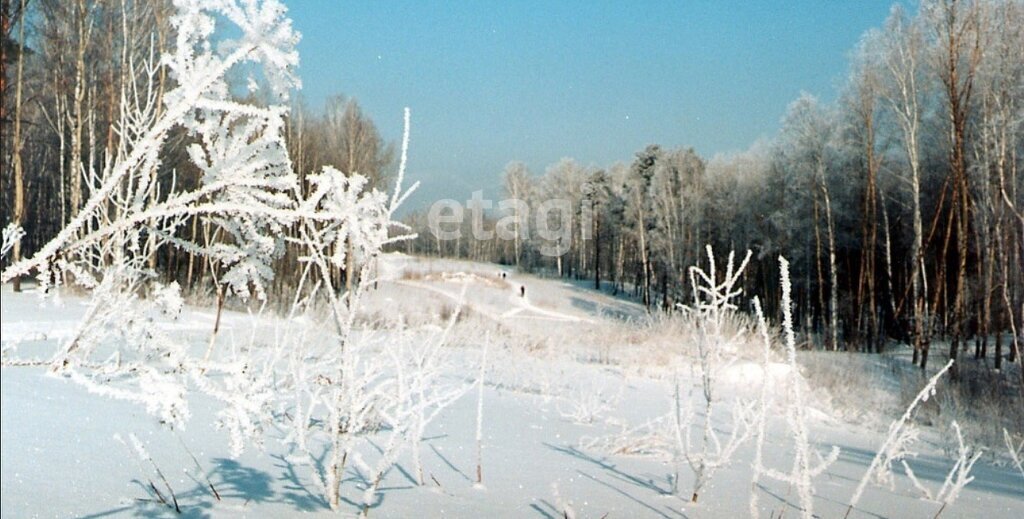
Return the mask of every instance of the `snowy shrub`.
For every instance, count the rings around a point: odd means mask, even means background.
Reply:
[[[393,330],[385,336],[369,330],[340,337],[332,333],[298,337],[280,344],[277,349],[283,352],[275,386],[279,410],[273,418],[278,428],[288,431],[284,443],[293,450],[292,460],[312,467],[327,502],[336,510],[341,504],[341,486],[347,466],[353,465],[368,478],[364,489],[364,506],[372,506],[380,482],[406,448],[412,450],[418,478],[422,481],[419,445],[428,425],[445,408],[465,393],[467,386],[458,382],[447,382],[441,378],[447,362],[443,347],[445,331],[427,340],[406,330]],[[377,462],[367,461],[360,449],[372,438],[381,450]],[[327,454],[321,471],[320,452],[325,445]]]
[[[673,414],[668,414],[635,426],[621,425],[620,431],[611,434],[595,437],[582,437],[580,443],[582,449],[594,450],[611,455],[630,455],[653,456],[678,460],[679,452],[676,433],[677,429]]]
[[[451,317],[444,331],[424,341],[415,341],[407,345],[402,341],[388,351],[397,370],[398,385],[400,389],[399,400],[405,408],[400,412],[410,417],[409,439],[416,479],[419,485],[424,485],[424,473],[421,455],[421,442],[426,433],[427,426],[446,408],[465,394],[471,388],[467,384],[446,381],[443,377],[445,368],[449,367],[451,362],[444,348],[451,329],[458,319],[458,310]]]
[[[187,394],[195,389],[221,402],[216,424],[228,432],[235,456],[249,444],[260,446],[270,425],[289,431],[284,441],[299,456],[318,468],[315,440],[328,447],[327,462],[316,474],[331,507],[340,507],[340,488],[346,466],[353,464],[368,476],[364,499],[368,508],[383,477],[406,446],[417,447],[429,421],[465,391],[461,385],[440,380],[446,360],[442,347],[447,331],[426,342],[403,329],[388,337],[353,331],[362,288],[341,295],[332,282],[331,269],[344,265],[349,250],[365,261],[361,279],[370,279],[370,259],[389,243],[410,237],[392,216],[413,189],[402,190],[409,133],[409,114],[406,110],[401,163],[393,194],[369,188],[366,177],[328,167],[306,176],[312,189],[302,195],[283,138],[287,91],[300,85],[294,73],[298,37],[278,0],[175,0],[173,52],[159,59],[150,57],[125,92],[118,129],[123,136],[120,152],[94,176],[89,199],[68,225],[33,257],[14,264],[2,273],[3,282],[35,271],[43,285],[68,279],[90,292],[89,308],[72,338],[61,345],[49,363],[52,371],[102,395],[137,402],[170,426],[183,427],[189,417]],[[178,286],[156,284],[150,261],[161,247],[176,247],[219,266],[219,284],[238,297],[266,300],[266,284],[274,278],[270,263],[283,251],[286,238],[300,251],[301,274],[289,317],[275,332],[273,344],[259,343],[255,325],[250,339],[214,356],[212,340],[204,358],[194,356],[187,341],[168,335],[158,320],[176,317],[183,307]],[[194,190],[163,190],[156,180],[162,143],[181,129],[189,141],[187,155],[202,175]],[[234,101],[228,85],[228,76],[242,69],[263,76],[272,102],[264,107]],[[222,238],[210,243],[189,241],[178,230],[191,218],[198,218]],[[372,435],[385,435],[379,461],[369,464],[356,449]],[[174,85],[160,98],[155,87],[164,66]],[[19,238],[19,231],[4,231],[4,250]],[[327,302],[327,323],[316,319],[318,302]]]
[[[696,347],[691,368],[699,383],[701,414],[694,412],[691,395],[684,395],[678,371],[681,365],[679,348],[675,346],[676,358],[663,363],[674,370],[669,414],[636,426],[623,425],[620,432],[593,438],[583,438],[581,444],[584,448],[597,449],[609,454],[654,455],[670,459],[676,467],[672,482],[672,492],[677,495],[681,492],[680,481],[684,462],[696,476],[689,499],[695,503],[717,470],[730,464],[738,448],[750,438],[755,417],[755,407],[749,402],[732,402],[727,428],[717,422],[723,403],[718,395],[722,374],[737,358],[740,347],[748,341],[745,320],[736,317],[736,305],[732,302],[743,292],[737,285],[750,258],[749,251],[739,266],[735,266],[735,254],[729,254],[723,278],[719,278],[712,249],[707,247],[709,266],[707,271],[694,266],[690,271],[694,293],[693,306],[681,306],[685,318],[673,320],[660,318],[642,324],[637,328],[645,335],[639,341],[646,347],[666,337],[691,337]],[[700,433],[700,439],[693,438],[694,428]]]
[[[412,449],[420,484],[423,478],[418,446],[431,420],[466,391],[466,385],[441,379],[449,362],[443,347],[459,313],[455,311],[445,328],[425,339],[406,328],[393,329],[386,336],[373,330],[355,330],[354,323],[361,308],[365,287],[372,284],[370,261],[363,261],[358,283],[351,292],[340,295],[332,283],[332,267],[344,266],[346,249],[369,258],[379,253],[384,245],[409,236],[391,236],[393,213],[410,191],[401,192],[409,130],[407,110],[402,159],[394,192],[390,198],[376,189],[369,189],[365,178],[359,175],[346,176],[331,167],[312,177],[313,190],[297,204],[295,215],[300,233],[292,241],[299,247],[302,270],[289,317],[314,317],[311,303],[322,298],[327,304],[326,326],[314,326],[315,332],[279,334],[271,353],[253,361],[262,364],[265,375],[255,380],[272,381],[275,426],[288,432],[283,442],[292,450],[291,460],[310,466],[329,506],[339,510],[345,470],[352,465],[365,476],[362,514],[374,504],[380,483],[405,449]],[[380,452],[375,462],[368,461],[361,450],[372,437]]]
[[[589,383],[580,383],[572,384],[563,391],[557,405],[557,409],[562,418],[569,420],[577,424],[592,424],[609,412],[615,409],[622,396],[621,389],[618,393],[612,394],[594,380],[590,380]]]
[[[691,426],[692,410],[683,411],[678,381],[675,386],[675,434],[679,458],[685,458],[696,476],[690,501],[696,502],[702,489],[713,476],[716,470],[730,463],[737,448],[750,437],[750,407],[739,403],[733,408],[731,433],[723,441],[713,423],[718,375],[734,359],[738,343],[743,330],[735,330],[727,334],[726,327],[728,316],[738,308],[731,302],[743,292],[736,285],[751,256],[749,250],[738,268],[734,268],[735,253],[729,253],[724,278],[718,279],[712,247],[706,247],[710,267],[706,271],[696,266],[689,269],[694,295],[693,307],[683,307],[695,317],[700,380],[703,397],[703,410],[700,445],[696,448],[691,439]],[[677,493],[679,476],[677,471],[674,487]]]

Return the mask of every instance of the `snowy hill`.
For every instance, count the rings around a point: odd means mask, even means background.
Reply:
[[[695,504],[689,499],[694,476],[684,461],[671,459],[671,419],[678,392],[696,442],[703,406],[692,332],[666,318],[648,319],[640,306],[569,283],[519,274],[495,265],[387,255],[378,267],[380,283],[367,294],[356,325],[361,332],[388,335],[394,326],[426,330],[440,326],[458,312],[447,346],[446,381],[466,389],[427,426],[419,451],[425,484],[418,485],[412,451],[405,450],[384,476],[367,514],[384,517],[732,517],[748,513],[754,442],[741,443],[730,461],[717,470]],[[201,394],[189,396],[190,417],[184,430],[171,430],[137,405],[89,393],[64,378],[48,374],[46,364],[13,365],[6,361],[2,370],[2,516],[11,517],[176,516],[173,500],[185,517],[286,517],[301,513],[334,517],[308,466],[296,462],[287,431],[269,428],[262,452],[252,449],[233,459],[227,433],[215,428],[218,402]],[[892,485],[870,485],[850,517],[958,517],[1015,518],[1024,514],[1024,478],[1012,469],[993,465],[991,456],[978,461],[969,484],[951,508],[926,498],[898,468]],[[840,448],[837,461],[815,480],[814,512],[821,517],[843,517],[858,482],[885,438],[879,430],[842,422],[821,398],[811,398],[807,411],[811,446],[824,457],[832,446]],[[4,286],[1,317],[5,358],[44,359],[72,335],[87,303],[73,295],[43,298],[31,291],[17,295]],[[759,392],[764,369],[742,350],[721,371],[714,426],[726,439],[734,425],[734,414]],[[284,318],[254,312],[226,311],[215,355],[230,356],[237,345],[269,343]],[[938,489],[955,461],[944,454],[939,436],[946,430],[926,426],[909,462],[921,486]],[[345,516],[360,514],[371,475],[365,470],[386,447],[372,438],[358,454],[367,463],[350,465],[343,480],[340,513]],[[216,317],[210,308],[187,307],[179,317],[154,319],[156,326],[191,342],[198,351],[205,350]],[[763,464],[786,472],[793,462],[792,444],[781,410],[773,410],[767,423]],[[796,487],[762,477],[756,488],[761,516],[799,515]],[[785,363],[773,362],[768,377],[782,393],[791,372]],[[487,349],[482,393],[476,387],[485,345]],[[478,419],[482,433],[479,485],[476,434]],[[131,446],[134,434],[151,458]]]

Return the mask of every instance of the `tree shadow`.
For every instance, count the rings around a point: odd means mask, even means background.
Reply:
[[[284,455],[270,455],[279,462],[274,465],[283,471],[282,475],[285,482],[283,489],[282,498],[298,509],[304,511],[312,511],[318,509],[329,508],[329,504],[321,494],[310,491],[307,485],[303,484],[298,474],[297,467]],[[323,458],[318,458],[314,463],[321,464]],[[315,466],[312,470],[319,470]]]
[[[577,473],[625,497],[650,511],[657,516],[667,519],[672,517],[659,509],[649,504],[621,489],[611,484],[581,470],[577,470]],[[688,517],[682,512],[666,506],[666,509],[684,518]],[[621,478],[616,478],[621,480]]]
[[[172,486],[180,511],[176,512],[172,504],[165,504],[152,488],[151,484],[157,488],[165,501],[172,502],[172,497],[161,482],[135,479],[130,482],[137,487],[140,495],[112,509],[84,515],[88,518],[99,518],[117,515],[130,515],[136,517],[209,518],[221,503],[231,506],[244,505],[251,503],[285,503],[303,511],[311,509],[301,500],[295,499],[288,495],[277,496],[272,487],[274,480],[271,474],[242,464],[235,460],[215,457],[211,462],[214,467],[204,474],[198,475],[189,472],[192,487],[183,491]]]
[[[244,499],[246,503],[251,502],[262,503],[270,500],[276,496],[271,486],[272,478],[270,474],[256,469],[244,466],[234,460],[225,458],[213,458],[212,463],[216,466],[208,476],[211,481],[219,480],[219,484],[214,482],[222,499]]]
[[[671,494],[671,489],[663,488],[656,484],[653,478],[649,478],[645,480],[633,475],[622,471],[615,465],[604,459],[599,459],[587,454],[572,446],[563,447],[544,442],[543,445],[553,450],[591,463],[608,472],[615,477],[620,480],[660,494]]]
[[[545,519],[557,519],[565,517],[565,512],[559,510],[552,504],[546,500],[542,499],[538,499],[539,503],[531,503],[530,508],[532,509]]]
[[[460,475],[468,482],[473,482],[473,479],[463,471],[455,466],[450,460],[450,459],[443,455],[433,444],[429,444],[432,450],[442,461],[446,465],[453,471]]]

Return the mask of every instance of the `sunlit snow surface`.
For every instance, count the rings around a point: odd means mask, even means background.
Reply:
[[[383,517],[563,517],[568,507],[579,517],[734,517],[747,515],[753,444],[742,447],[733,463],[718,472],[695,505],[670,494],[674,466],[662,457],[611,453],[604,446],[670,411],[671,377],[681,376],[685,398],[700,399],[697,378],[688,363],[666,364],[675,348],[684,354],[689,346],[666,336],[657,352],[629,348],[635,334],[623,321],[643,318],[642,307],[589,290],[590,285],[516,274],[499,266],[391,255],[379,269],[384,281],[367,296],[365,323],[385,322],[399,315],[408,326],[436,326],[444,312],[456,307],[465,287],[466,318],[452,338],[452,378],[473,382],[484,336],[493,340],[484,399],[483,486],[475,486],[476,392],[469,392],[431,424],[422,446],[427,486],[414,485],[408,452],[384,480],[382,495],[369,515]],[[3,367],[1,428],[2,517],[93,517],[177,514],[152,499],[150,480],[163,490],[153,471],[113,437],[135,434],[143,441],[175,491],[184,517],[284,517],[305,512],[334,518],[306,468],[289,463],[279,432],[270,431],[265,452],[249,449],[238,459],[230,459],[227,434],[214,428],[215,403],[204,397],[190,398],[192,417],[185,431],[171,431],[136,406],[89,394],[73,383],[48,375],[44,367]],[[820,402],[811,411],[813,441],[823,455],[833,444],[843,449],[838,462],[816,481],[815,512],[822,517],[843,517],[852,493],[884,435],[843,421]],[[71,335],[85,307],[81,297],[42,298],[32,291],[14,295],[6,285],[2,293],[2,339],[5,350],[19,358],[46,358],[57,344]],[[984,458],[975,469],[975,479],[943,517],[1024,517],[1024,479]],[[933,517],[941,505],[920,499],[907,478],[899,476],[894,489],[870,487],[850,517]],[[721,375],[722,399],[726,404],[755,395],[763,374],[759,364],[740,359]],[[937,431],[926,428],[912,467],[926,485],[939,486],[951,463],[937,446]],[[160,323],[202,351],[213,327],[214,310],[189,306],[177,321]],[[795,492],[778,483],[761,483],[762,515],[798,517]],[[781,422],[771,422],[765,463],[788,471],[790,441]],[[273,326],[274,318],[227,311],[222,326],[226,338]],[[352,468],[343,484],[342,516],[357,515],[365,476]],[[779,363],[770,369],[772,379],[787,378],[787,368]],[[693,476],[684,468],[680,485],[684,496]],[[208,478],[222,498],[218,501],[207,487]],[[729,412],[721,412],[722,427],[727,427]],[[197,469],[188,451],[196,456],[203,470]]]

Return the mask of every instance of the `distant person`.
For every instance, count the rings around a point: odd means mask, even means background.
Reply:
[[[526,286],[522,285],[520,287],[520,296],[521,298],[525,298],[525,287]]]

